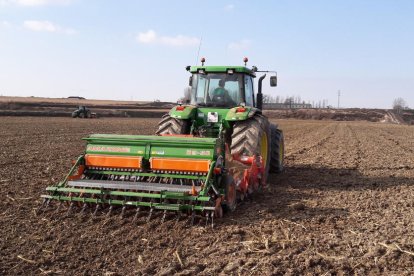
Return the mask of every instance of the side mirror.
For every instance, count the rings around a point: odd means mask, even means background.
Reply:
[[[190,76],[189,79],[189,86],[192,86],[192,76]]]
[[[270,79],[270,86],[272,87],[276,87],[277,85],[277,76],[271,76]]]

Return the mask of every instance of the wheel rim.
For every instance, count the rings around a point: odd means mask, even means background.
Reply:
[[[261,156],[263,160],[263,164],[267,165],[268,151],[268,141],[267,136],[264,132],[261,138]]]

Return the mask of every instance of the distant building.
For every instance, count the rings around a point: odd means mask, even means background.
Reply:
[[[308,109],[312,108],[312,105],[310,104],[302,103],[263,103],[263,109]]]

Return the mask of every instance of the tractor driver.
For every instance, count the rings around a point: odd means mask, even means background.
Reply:
[[[225,85],[225,81],[224,79],[220,79],[219,83],[219,87],[216,88],[212,93],[212,102],[215,103],[219,103],[227,105],[235,106],[236,104],[230,96],[228,92],[224,87]]]

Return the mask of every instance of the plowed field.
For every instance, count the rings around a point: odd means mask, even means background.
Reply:
[[[131,223],[132,215],[122,220],[115,214],[109,218],[92,219],[90,215],[82,216],[75,214],[65,217],[65,213],[36,215],[34,211],[42,203],[39,197],[47,186],[60,180],[69,170],[71,161],[84,151],[84,143],[81,138],[91,133],[153,134],[158,119],[117,119],[75,120],[63,118],[42,118],[0,117],[0,275],[56,274],[69,275],[163,275],[226,274],[257,275],[280,274],[296,275],[311,274],[356,274],[413,275],[414,268],[414,127],[362,122],[349,122],[281,121],[280,126],[285,131],[286,149],[286,170],[283,174],[271,176],[267,190],[242,203],[235,212],[218,221],[214,229],[201,226],[187,227],[185,221],[168,220],[161,225],[159,216],[148,223],[140,221],[136,224]]]

